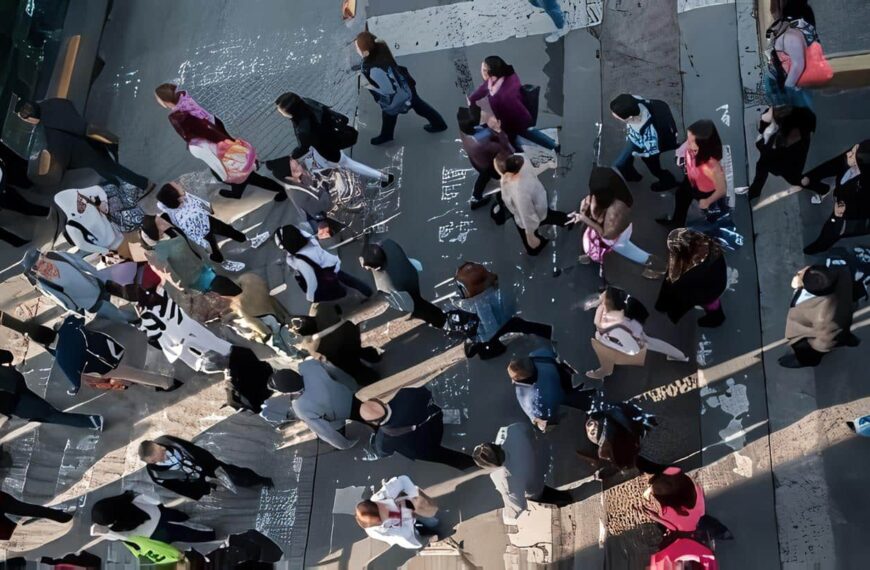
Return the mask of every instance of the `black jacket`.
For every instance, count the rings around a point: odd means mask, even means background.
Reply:
[[[25,380],[22,374],[15,368],[11,366],[0,365],[0,414],[11,415],[15,409],[19,399],[19,395],[22,390],[27,388]]]
[[[843,219],[870,219],[870,178],[870,174],[863,173],[848,180],[844,185],[841,181],[842,177],[850,169],[845,152],[817,166],[808,172],[804,176],[810,179],[810,184],[815,184],[828,177],[835,177],[834,197],[836,202],[844,202],[846,207]]]
[[[706,305],[712,303],[723,294],[727,286],[727,267],[724,256],[721,254],[714,259],[708,259],[685,273],[673,284],[667,278],[663,280],[660,292],[655,306],[656,310],[666,313],[672,322],[676,323],[689,311],[696,305]]]
[[[292,120],[294,131],[298,144],[291,154],[291,158],[298,159],[303,156],[313,147],[321,156],[332,162],[339,162],[341,155],[341,146],[332,130],[322,125],[324,106],[316,101],[306,100],[309,106],[302,116],[295,116]]]
[[[402,248],[393,239],[387,239],[379,244],[385,255],[385,266],[372,272],[377,289],[386,293],[406,292],[414,296],[419,296],[420,292],[418,272]]]
[[[425,387],[400,389],[389,403],[391,414],[389,420],[378,428],[374,436],[374,450],[380,456],[385,457],[397,452],[412,460],[418,458],[424,459],[430,456],[434,450],[440,447],[443,434],[443,415],[441,409],[433,401],[431,392]]]
[[[190,478],[180,470],[172,470],[164,466],[150,464],[146,466],[149,477],[156,483],[174,492],[192,499],[197,500],[210,493],[212,486],[206,481],[204,477],[214,477],[217,469],[223,464],[208,451],[188,441],[172,436],[162,436],[153,441],[158,444],[186,455],[195,464],[202,467],[202,473],[200,477]]]

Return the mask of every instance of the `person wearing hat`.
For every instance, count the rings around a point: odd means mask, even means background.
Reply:
[[[111,303],[110,296],[111,282],[105,278],[105,274],[84,260],[69,253],[56,251],[41,252],[37,249],[31,249],[25,255],[21,262],[25,278],[43,294],[49,297],[66,310],[80,315],[89,314],[100,316],[117,322],[130,323],[137,321],[135,313],[123,310]]]
[[[822,181],[833,176],[835,185],[833,190],[834,200],[833,212],[822,228],[816,240],[804,248],[804,254],[811,255],[826,251],[842,238],[870,234],[870,138],[852,146],[848,151],[825,162],[806,173],[801,180],[801,186],[809,189],[817,194],[819,203],[830,191],[830,187]]]
[[[30,390],[26,383],[24,376],[12,365],[13,355],[9,351],[0,349],[0,414],[10,417],[15,416],[30,421],[55,424],[73,427],[80,427],[98,430],[102,429],[104,419],[99,415],[91,415],[65,412],[58,410],[48,402]]]
[[[390,238],[378,243],[370,243],[364,246],[359,260],[362,267],[372,273],[377,290],[385,294],[391,307],[404,312],[410,311],[412,317],[419,318],[435,328],[443,328],[446,322],[446,315],[442,310],[421,296],[418,271],[399,244]],[[404,297],[410,297],[411,304],[404,301]]]
[[[500,428],[494,442],[480,444],[473,450],[473,459],[479,467],[491,470],[489,475],[497,490],[501,494],[504,505],[502,515],[504,523],[508,525],[516,525],[520,515],[528,509],[528,501],[561,506],[569,504],[572,500],[570,493],[552,488],[545,484],[545,464],[532,428],[528,423],[518,422]]]
[[[362,421],[360,414],[360,403],[351,390],[330,376],[323,364],[311,358],[300,363],[298,372],[289,369],[279,370],[273,373],[267,386],[278,393],[266,401],[260,414],[265,420],[278,425],[296,419],[302,420],[317,437],[337,449],[342,450],[352,448],[359,439],[348,439],[344,434],[346,420]]]
[[[661,153],[677,148],[677,129],[668,105],[661,101],[651,101],[639,96],[624,93],[619,95],[610,102],[611,115],[626,126],[626,145],[617,160],[613,163],[613,167],[618,169],[626,180],[632,182],[641,180],[642,176],[634,167],[634,158],[639,156],[651,173],[658,180],[649,187],[653,192],[663,192],[677,186],[677,180],[669,170],[662,168],[660,161]]]
[[[219,484],[236,493],[236,486],[246,487],[263,486],[270,488],[274,485],[272,479],[258,474],[251,469],[230,464],[220,460],[207,450],[188,441],[177,437],[164,435],[152,441],[147,439],[140,444],[138,452],[139,458],[146,463],[146,471],[153,482],[171,491],[196,501],[209,494]]]
[[[59,177],[65,171],[80,168],[91,168],[103,178],[117,185],[123,180],[143,190],[153,188],[147,178],[128,169],[118,162],[117,139],[115,135],[88,123],[82,116],[70,100],[62,98],[52,98],[37,102],[21,99],[16,105],[15,111],[20,119],[32,125],[42,126],[45,136],[46,147],[40,154],[40,174],[42,174],[42,157],[46,156],[50,162],[46,169],[60,170]]]
[[[443,431],[443,414],[441,408],[434,403],[431,392],[425,387],[401,388],[388,403],[373,398],[363,403],[360,409],[362,419],[376,427],[372,443],[373,450],[379,457],[387,457],[397,452],[411,460],[422,460],[445,464],[460,470],[465,470],[475,466],[472,457],[464,453],[447,448],[442,445]]]
[[[841,266],[829,267],[814,265],[800,269],[792,279],[792,287],[795,291],[787,317],[785,335],[793,352],[778,359],[781,366],[788,368],[813,367],[818,365],[826,354],[838,346],[856,346],[861,341],[850,331],[853,318],[852,281],[848,268]]]

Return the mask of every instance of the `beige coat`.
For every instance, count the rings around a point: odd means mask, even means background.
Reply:
[[[811,298],[790,309],[788,313],[785,334],[788,341],[792,345],[801,340],[806,338],[812,348],[820,352],[829,352],[836,347],[841,334],[849,332],[853,318],[852,291],[851,274],[844,268],[839,268],[837,275],[837,280],[834,291],[828,295]]]

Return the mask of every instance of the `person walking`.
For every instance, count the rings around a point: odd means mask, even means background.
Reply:
[[[31,249],[26,253],[21,262],[24,274],[28,281],[44,295],[50,298],[67,311],[80,315],[94,315],[122,323],[131,323],[138,320],[134,312],[122,310],[111,302],[111,290],[115,290],[114,283],[106,278],[106,274],[77,256],[65,252],[53,251],[43,252],[37,249]]]
[[[402,312],[410,312],[411,316],[423,320],[431,326],[440,329],[444,327],[447,317],[442,310],[421,296],[418,270],[398,243],[388,238],[378,243],[370,243],[364,246],[359,259],[361,266],[372,273],[377,290],[385,294],[391,307]]]
[[[568,223],[583,223],[586,227],[583,236],[584,253],[581,258],[595,261],[603,265],[604,255],[611,250],[644,267],[643,277],[657,280],[661,275],[653,266],[654,262],[651,254],[635,245],[631,240],[632,231],[631,214],[633,199],[622,177],[612,168],[596,167],[592,169],[589,182],[590,194],[582,201],[578,210],[568,215]]]
[[[9,540],[20,523],[10,518],[9,514],[16,517],[26,517],[34,519],[46,519],[63,524],[69,523],[74,518],[72,514],[59,509],[32,504],[18,500],[8,493],[0,491],[0,540]]]
[[[139,493],[129,490],[119,495],[104,498],[95,502],[91,509],[92,525],[90,529],[91,536],[98,536],[113,540],[125,541],[134,536],[139,536],[167,543],[181,542],[188,543],[210,542],[216,539],[216,532],[211,529],[197,529],[182,523],[189,519],[189,515],[179,510],[162,505],[159,498],[148,493]]]
[[[528,423],[518,422],[500,428],[493,443],[484,443],[475,447],[472,455],[476,464],[483,469],[490,469],[489,476],[502,498],[504,506],[502,513],[503,522],[507,525],[517,525],[517,520],[528,508],[528,501],[561,507],[573,502],[570,493],[555,489],[545,484],[546,469],[539,444],[536,440],[532,427]]]
[[[498,157],[494,162],[495,168],[501,178],[501,197],[505,207],[513,216],[516,227],[526,250],[529,255],[538,255],[550,241],[537,233],[541,225],[567,226],[570,218],[567,213],[550,208],[546,189],[538,178],[534,168],[527,156],[520,154],[515,154],[508,157]]]
[[[527,357],[512,359],[507,368],[508,375],[513,385],[518,403],[533,425],[543,432],[549,427],[559,423],[560,407],[564,405],[586,412],[589,408],[596,390],[573,386],[573,376],[575,372],[571,367],[559,359],[552,348],[546,347],[532,351]]]
[[[656,310],[666,313],[673,323],[677,322],[689,311],[696,306],[702,306],[706,314],[697,321],[700,327],[718,327],[726,320],[720,299],[727,288],[728,280],[726,263],[723,251],[716,241],[706,235],[684,228],[671,230],[667,238],[668,258],[668,267],[655,306]]]
[[[678,148],[678,133],[676,124],[670,109],[664,101],[650,100],[634,95],[624,93],[619,95],[610,102],[610,107],[613,117],[626,125],[626,144],[622,152],[613,165],[628,182],[635,182],[643,178],[634,165],[634,158],[639,156],[656,180],[649,188],[654,192],[664,192],[676,186],[678,181],[669,170],[661,166],[660,158],[662,153]]]
[[[570,30],[566,25],[564,13],[559,4],[559,0],[529,0],[530,4],[537,8],[543,9],[552,20],[557,29],[546,36],[544,40],[548,43],[555,43],[562,37],[567,34]]]
[[[473,189],[470,205],[471,209],[475,210],[491,202],[491,196],[484,196],[484,192],[490,180],[500,180],[501,176],[495,169],[494,161],[498,155],[510,156],[514,154],[515,150],[497,118],[490,116],[485,128],[480,127],[480,108],[475,106],[466,112],[461,108],[458,118],[461,144],[471,164],[478,173]]]
[[[422,128],[431,134],[447,130],[447,124],[439,113],[419,96],[416,89],[416,82],[405,67],[398,65],[387,44],[368,31],[363,31],[356,36],[354,44],[357,52],[362,59],[361,71],[368,83],[367,87],[382,110],[382,126],[379,135],[370,140],[372,145],[380,145],[393,140],[398,116],[411,110],[429,122]]]
[[[781,366],[788,368],[812,367],[818,366],[825,355],[838,346],[857,346],[861,340],[851,332],[854,305],[852,280],[848,268],[840,266],[829,267],[814,265],[800,269],[793,278],[791,285],[795,291],[790,304],[785,330],[785,336],[793,352],[778,359]]]
[[[317,101],[302,97],[291,91],[278,96],[275,103],[278,112],[292,123],[297,143],[289,158],[293,160],[302,160],[308,153],[312,154],[314,164],[320,169],[330,169],[344,168],[366,178],[380,181],[383,189],[394,183],[394,175],[380,171],[350,158],[343,150],[353,144],[350,139],[356,139],[356,130],[349,126],[349,119]],[[352,129],[355,135],[349,136],[345,133]]]
[[[8,210],[28,216],[44,218],[50,214],[50,208],[27,201],[12,184],[5,162],[0,158],[0,211]],[[0,227],[0,238],[11,246],[16,248],[20,247],[32,241],[21,237],[4,227]],[[19,181],[20,185],[25,182]]]
[[[348,439],[344,434],[347,420],[362,421],[359,411],[361,403],[350,389],[333,378],[321,363],[313,359],[307,359],[300,364],[298,372],[288,369],[279,370],[273,373],[267,386],[278,393],[265,401],[260,415],[269,422],[278,425],[293,419],[301,419],[318,438],[336,449],[343,450],[353,448],[359,439]]]
[[[830,187],[822,181],[828,178],[834,177],[834,205],[832,214],[823,226],[816,240],[804,248],[804,254],[811,255],[824,252],[842,238],[870,234],[870,138],[852,146],[848,151],[817,166],[802,176],[801,186],[810,189],[822,198],[830,192]]]
[[[512,66],[508,65],[500,56],[488,56],[481,64],[481,74],[483,82],[467,99],[469,106],[477,106],[477,102],[485,97],[488,101],[493,114],[500,122],[514,147],[519,148],[523,146],[517,142],[517,137],[521,137],[548,150],[555,150],[558,154],[560,147],[555,141],[539,130],[534,128],[534,118],[526,105],[522,89],[522,82]]]
[[[459,470],[466,470],[475,466],[473,459],[467,454],[447,448],[442,445],[443,431],[443,411],[433,401],[431,392],[425,387],[401,388],[388,403],[377,399],[370,399],[361,405],[360,414],[362,419],[375,427],[372,446],[374,453],[380,457],[387,457],[397,452],[411,460],[422,460],[445,464]]]
[[[578,449],[577,454],[597,469],[595,477],[600,480],[610,477],[618,472],[636,468],[645,473],[658,473],[664,468],[640,455],[642,438],[658,423],[654,416],[645,412],[639,407],[629,402],[609,402],[599,397],[595,397],[589,410],[585,427],[588,440],[595,446],[596,452],[590,455]]]
[[[16,104],[15,111],[20,119],[32,125],[42,126],[45,136],[45,151],[49,170],[54,169],[60,172],[59,177],[65,171],[80,168],[91,168],[103,178],[117,185],[124,181],[149,192],[154,186],[145,176],[140,175],[118,163],[118,141],[116,136],[108,131],[88,123],[82,116],[70,100],[62,98],[50,98],[37,103],[23,99]],[[44,155],[40,154],[41,162]]]
[[[785,106],[767,108],[761,115],[758,128],[759,134],[756,141],[756,147],[760,153],[755,168],[753,180],[747,190],[749,199],[754,200],[760,197],[763,188],[770,174],[782,177],[792,186],[800,186],[804,169],[810,146],[812,135],[816,128],[816,116],[809,108]]]
[[[411,481],[409,477],[402,475],[383,482],[381,488],[368,499],[356,504],[355,517],[358,524],[370,538],[408,549],[419,549],[423,547],[423,537],[433,536],[436,532],[439,522],[437,517],[438,505]]]
[[[478,354],[482,360],[491,359],[505,352],[507,347],[500,341],[501,337],[509,333],[533,334],[548,340],[552,338],[552,325],[528,321],[516,315],[515,300],[500,289],[497,275],[476,262],[465,262],[458,269],[454,277],[460,298],[451,301],[462,313],[452,315],[451,319],[462,318],[463,314],[470,315],[471,325],[465,345],[465,354],[468,359]],[[453,322],[448,319],[448,327],[453,326]]]
[[[727,199],[727,179],[721,163],[723,156],[723,146],[714,122],[708,120],[699,120],[688,127],[686,140],[676,152],[677,158],[683,160],[686,175],[676,190],[674,211],[672,217],[658,218],[657,222],[672,228],[685,227],[688,212],[693,200],[697,200],[700,207],[705,213],[712,208],[724,212],[729,210]]]
[[[10,417],[14,416],[30,421],[98,430],[103,430],[103,416],[64,412],[59,410],[30,390],[26,383],[24,376],[12,365],[13,355],[8,350],[0,349],[0,414]]]
[[[249,242],[252,248],[258,248],[269,236],[268,232],[262,232],[250,239],[242,232],[214,216],[214,210],[209,202],[200,197],[185,191],[181,186],[175,183],[169,183],[162,186],[156,195],[158,209],[166,214],[170,222],[184,234],[189,240],[210,252],[210,258],[213,262],[221,264],[223,268],[229,271],[239,271],[245,267],[244,263],[235,261],[226,261],[218,245],[217,236],[227,237],[239,243]]]
[[[165,366],[156,358],[159,354],[151,349],[144,338],[132,327],[115,325],[107,322],[93,321],[86,326],[82,317],[69,315],[58,328],[55,348],[51,350],[56,358],[52,368],[72,386],[67,394],[74,395],[80,390],[82,380],[107,379],[111,381],[126,381],[153,387],[166,391],[176,388],[180,383],[174,379],[169,371],[164,372]]]
[[[209,494],[219,484],[236,493],[236,487],[273,486],[272,479],[260,475],[251,469],[230,464],[218,459],[207,450],[188,441],[177,437],[164,435],[152,441],[148,440],[141,442],[138,452],[139,458],[146,463],[146,471],[153,482],[171,491],[196,501]]]
[[[595,370],[586,371],[586,377],[603,380],[613,373],[615,365],[626,365],[641,366],[645,364],[648,350],[666,355],[669,361],[689,362],[689,358],[681,351],[663,340],[647,336],[644,330],[644,325],[649,313],[639,300],[620,289],[608,286],[599,296],[594,318],[595,332],[591,340],[593,349],[599,361],[599,367]]]
[[[819,39],[815,26],[816,22],[814,13],[807,0],[779,0],[770,3],[770,13],[774,20],[765,33],[768,43],[766,54],[767,65],[762,81],[766,101],[772,106],[790,105],[795,107],[810,108],[813,102],[808,91],[799,85],[801,77],[807,69],[808,57],[808,48]]]
[[[313,316],[297,315],[290,318],[289,327],[292,332],[300,337],[299,349],[305,351],[315,358],[324,359],[349,375],[362,387],[376,382],[381,376],[370,365],[381,361],[382,356],[375,347],[363,346],[359,325],[350,320],[343,320],[334,310],[328,310],[324,307]]]
[[[228,198],[239,199],[249,184],[256,186],[275,193],[275,202],[281,202],[287,198],[284,186],[280,183],[257,173],[258,163],[255,148],[247,141],[231,136],[221,121],[211,113],[202,108],[187,92],[170,83],[163,83],[154,90],[158,104],[171,111],[168,120],[187,145],[189,152],[195,157],[205,162],[216,178],[230,186],[230,190],[224,189],[219,191],[220,195]]]
[[[348,292],[347,287],[355,289],[364,297],[370,297],[373,293],[372,289],[364,282],[341,270],[341,260],[336,256],[324,250],[311,235],[288,223],[273,234],[276,245],[286,252],[285,262],[294,272],[295,279],[310,303],[318,303],[336,301],[345,297]]]
[[[78,189],[67,189],[56,194],[54,200],[59,209],[64,215],[64,234],[73,246],[90,253],[109,254],[116,254],[125,259],[132,259],[128,235],[140,228],[144,217],[144,211],[137,205],[143,196],[142,192],[134,186],[127,184],[120,187],[107,184]]]

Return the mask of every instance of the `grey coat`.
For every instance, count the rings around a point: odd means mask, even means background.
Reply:
[[[527,507],[527,499],[539,498],[545,487],[544,466],[531,424],[527,422],[518,422],[501,428],[495,442],[501,445],[505,455],[504,464],[489,475],[503,499],[506,519],[516,519]]]
[[[350,440],[338,432],[349,418],[354,395],[350,389],[333,379],[321,363],[310,358],[301,364],[298,371],[303,376],[304,390],[302,395],[292,401],[292,407],[296,417],[304,421],[309,428],[322,440],[338,449],[347,449],[355,446],[356,440]]]

